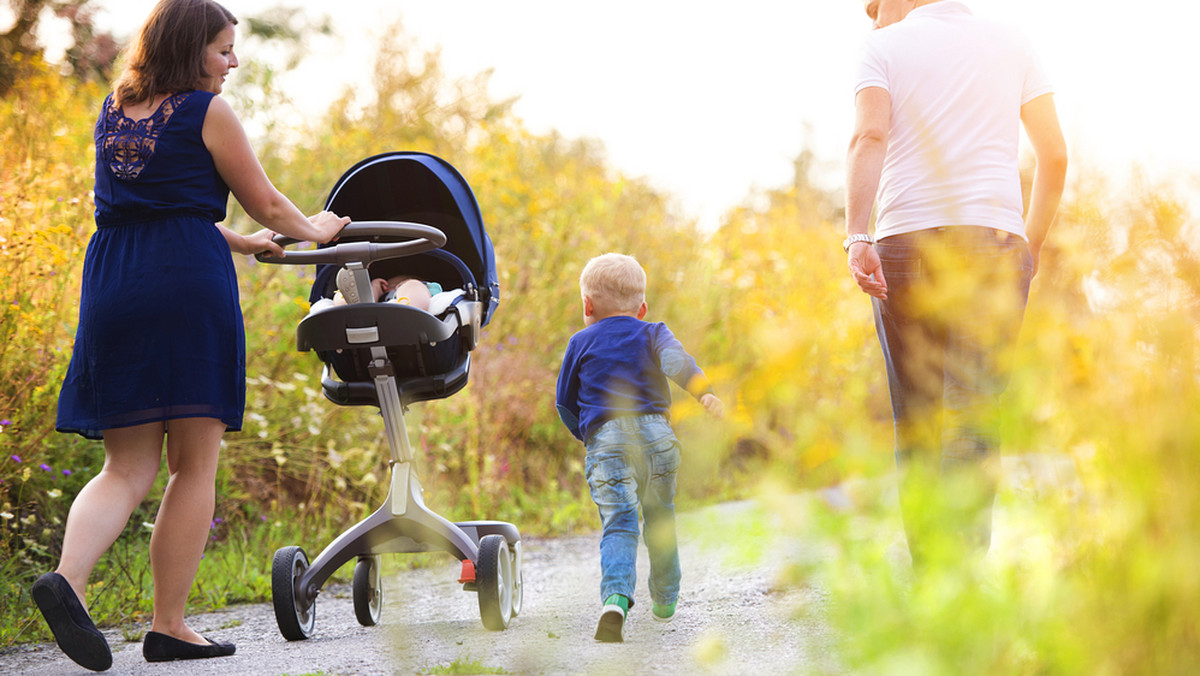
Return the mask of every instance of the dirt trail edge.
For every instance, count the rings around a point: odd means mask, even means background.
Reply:
[[[228,658],[159,664],[145,663],[139,642],[125,642],[120,629],[105,631],[115,654],[111,674],[195,675],[210,674],[293,675],[321,673],[331,676],[434,673],[437,668],[472,664],[510,674],[771,674],[839,672],[831,628],[822,620],[829,596],[820,587],[779,584],[783,562],[809,557],[801,540],[773,529],[768,508],[754,501],[728,503],[680,515],[678,528],[684,581],[676,620],[667,624],[652,621],[645,584],[648,561],[642,545],[638,566],[637,606],[631,610],[623,644],[599,644],[592,639],[599,610],[599,534],[524,541],[525,606],[506,632],[490,632],[481,625],[476,594],[464,592],[456,582],[460,566],[450,557],[428,568],[406,571],[385,579],[383,614],[379,626],[364,628],[356,623],[348,585],[329,586],[318,599],[315,635],[307,641],[287,642],[280,636],[270,604],[242,605],[192,618],[192,626],[215,639],[237,643],[237,654]],[[86,674],[51,644],[19,647],[0,656],[0,674]],[[728,544],[738,535],[741,546]]]

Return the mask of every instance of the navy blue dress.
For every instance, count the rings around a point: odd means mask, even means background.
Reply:
[[[60,393],[56,429],[95,439],[103,438],[103,430],[179,418],[206,417],[221,419],[229,430],[241,430],[245,396],[245,346],[236,275],[229,246],[215,224],[224,219],[229,192],[202,140],[202,127],[213,93],[194,91],[171,95],[151,117],[137,122],[125,117],[109,96],[96,123],[95,216],[97,228],[89,244],[84,262],[79,321],[72,358]]]

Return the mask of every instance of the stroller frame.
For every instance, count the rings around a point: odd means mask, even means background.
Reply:
[[[310,564],[301,546],[279,548],[272,562],[272,596],[278,627],[287,640],[309,639],[315,627],[315,602],[325,581],[352,558],[357,558],[352,583],[355,615],[363,627],[378,624],[382,607],[381,554],[446,551],[463,562],[460,579],[465,590],[478,592],[481,619],[487,629],[504,630],[523,607],[521,535],[514,524],[496,521],[451,522],[427,507],[415,468],[404,415],[410,402],[446,397],[466,385],[471,350],[477,344],[485,311],[472,280],[466,280],[464,301],[450,308],[444,320],[407,305],[373,303],[367,267],[373,262],[438,250],[446,244],[446,234],[434,226],[402,221],[358,221],[346,226],[337,242],[328,248],[305,251],[285,250],[283,258],[258,256],[264,263],[340,265],[350,271],[360,297],[366,302],[315,309],[297,327],[297,347],[302,351],[368,351],[369,380],[349,383],[337,379],[331,363],[325,362],[321,387],[325,397],[337,405],[378,405],[389,450],[389,489],[382,506],[332,540]],[[447,372],[435,376],[398,374],[387,347],[397,344],[437,344],[458,334],[467,353]],[[278,235],[275,241],[286,247],[297,240]]]

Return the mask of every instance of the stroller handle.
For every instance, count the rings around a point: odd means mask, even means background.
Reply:
[[[378,260],[403,257],[441,248],[447,241],[445,233],[434,227],[417,223],[401,221],[356,221],[345,226],[338,235],[339,240],[365,240],[376,237],[401,238],[411,238],[403,242],[381,243],[366,241],[332,242],[324,248],[304,251],[285,251],[282,257],[271,256],[265,252],[256,254],[256,259],[264,263],[293,265],[344,264],[355,261],[365,264]],[[276,235],[272,240],[281,246],[285,247],[302,241],[283,235]]]

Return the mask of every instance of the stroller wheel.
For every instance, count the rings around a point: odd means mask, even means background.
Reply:
[[[353,601],[356,619],[363,626],[374,626],[378,623],[381,613],[383,589],[382,591],[380,557],[376,556],[360,556],[355,566],[352,583]]]
[[[291,641],[308,639],[312,634],[315,623],[315,599],[310,599],[298,589],[299,582],[310,565],[303,549],[297,546],[289,546],[278,549],[274,556],[272,568],[272,593],[274,610],[278,626],[284,638]]]
[[[518,616],[521,611],[523,602],[523,582],[522,559],[522,544],[519,540],[511,545],[511,555],[513,576],[512,595],[512,599],[511,604],[513,617]]]
[[[485,627],[490,630],[499,631],[507,628],[513,614],[513,593],[514,589],[513,560],[507,543],[503,535],[491,534],[483,537],[480,541],[476,566],[476,577],[478,584],[478,596],[481,618]]]

